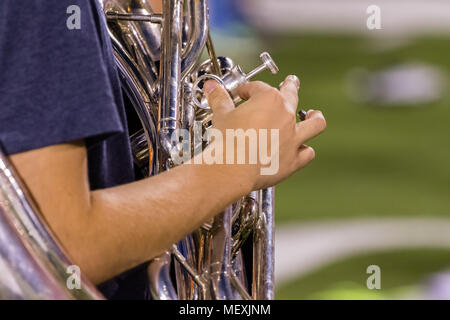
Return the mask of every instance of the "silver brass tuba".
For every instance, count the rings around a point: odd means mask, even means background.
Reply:
[[[235,102],[240,102],[235,89],[266,68],[274,74],[279,70],[268,53],[261,54],[262,65],[247,74],[229,58],[216,56],[209,32],[208,0],[163,0],[163,14],[155,14],[147,0],[99,0],[105,14],[125,97],[128,103],[132,105],[141,125],[130,137],[135,164],[146,177],[174,168],[173,156],[182,152],[180,141],[173,141],[172,134],[179,129],[187,129],[192,136],[195,130],[204,131],[211,126],[212,113],[202,93],[203,83],[208,79],[215,79],[228,90]],[[153,299],[274,299],[274,188],[269,188],[252,192],[227,208],[163,254],[150,261],[147,269]],[[0,299],[103,299],[102,295],[82,276],[80,289],[68,290],[70,260],[46,224],[9,163],[0,151]],[[199,62],[205,48],[209,56],[208,60]],[[194,143],[191,147],[194,155],[199,146]]]
[[[131,136],[135,162],[145,175],[154,175],[173,167],[172,155],[180,152],[179,141],[170,138],[174,131],[180,128],[187,129],[192,135],[194,130],[206,130],[211,124],[212,114],[201,91],[204,80],[215,79],[226,88],[234,100],[238,102],[236,89],[265,68],[276,74],[278,68],[267,53],[260,54],[264,64],[247,74],[229,58],[216,56],[209,32],[209,21],[207,0],[163,0],[163,14],[155,14],[146,0],[101,0],[108,22],[108,26],[122,80],[123,89],[139,117],[143,128]],[[274,189],[270,188],[253,192],[227,208],[189,236],[173,246],[170,250],[150,262],[148,272],[152,294],[155,299],[273,299],[274,271],[273,233],[274,225]],[[205,48],[210,58],[200,64],[201,54]],[[202,124],[200,129],[194,127],[194,122]],[[171,276],[171,267],[175,272],[175,276]],[[197,145],[192,145],[192,150],[197,150]]]

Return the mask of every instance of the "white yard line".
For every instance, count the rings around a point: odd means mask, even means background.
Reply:
[[[343,221],[328,221],[313,223],[293,223],[277,226],[275,241],[275,277],[277,285],[281,284],[302,276],[317,268],[331,263],[337,260],[358,254],[382,250],[414,248],[443,248],[450,249],[450,219],[436,218],[381,218],[377,219],[355,219]]]

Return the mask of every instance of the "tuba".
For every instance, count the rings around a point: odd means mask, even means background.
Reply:
[[[125,101],[135,112],[136,123],[130,126],[130,138],[135,165],[144,177],[152,176],[179,165],[174,159],[186,150],[179,140],[175,139],[177,130],[184,129],[190,136],[205,132],[212,124],[212,113],[202,92],[203,83],[210,78],[218,81],[230,94],[236,104],[240,102],[236,89],[261,71],[268,69],[274,74],[279,70],[267,52],[260,55],[263,64],[247,74],[229,57],[216,56],[209,30],[208,0],[163,0],[163,14],[153,12],[147,0],[99,0],[106,18]],[[274,298],[274,188],[253,191],[245,196],[170,248],[166,252],[150,261],[147,268],[150,289],[153,299],[166,299],[266,300]],[[47,226],[6,158],[0,153],[0,271],[0,298],[49,299],[103,299],[102,295],[82,276],[77,290],[69,290],[70,260]],[[206,143],[192,139],[188,147],[194,156]],[[203,51],[207,51],[208,59],[200,61]]]
[[[71,277],[74,266],[53,234],[23,185],[14,169],[0,149],[0,299],[59,299],[103,299],[101,293],[79,272],[80,278],[74,284]]]

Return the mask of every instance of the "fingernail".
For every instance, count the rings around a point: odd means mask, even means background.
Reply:
[[[213,80],[209,80],[204,84],[203,91],[207,94],[209,94],[213,92],[217,87],[217,82]]]
[[[282,81],[279,85],[280,89],[284,84],[284,81]]]
[[[297,91],[300,87],[300,82],[299,78],[295,75],[289,75],[287,78],[287,80],[293,81],[297,88]]]

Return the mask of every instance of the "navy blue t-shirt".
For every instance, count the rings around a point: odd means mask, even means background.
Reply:
[[[97,0],[0,0],[0,142],[8,155],[44,147],[84,139],[87,148],[89,179],[91,190],[110,187],[130,182],[135,178],[127,127],[126,114],[110,41],[107,33],[105,20]],[[102,292],[109,298],[128,298],[142,299],[148,296],[147,283],[143,265],[99,286]],[[80,16],[81,28],[70,30],[67,26],[67,19],[74,13],[67,14],[67,7],[75,5],[81,9]]]

